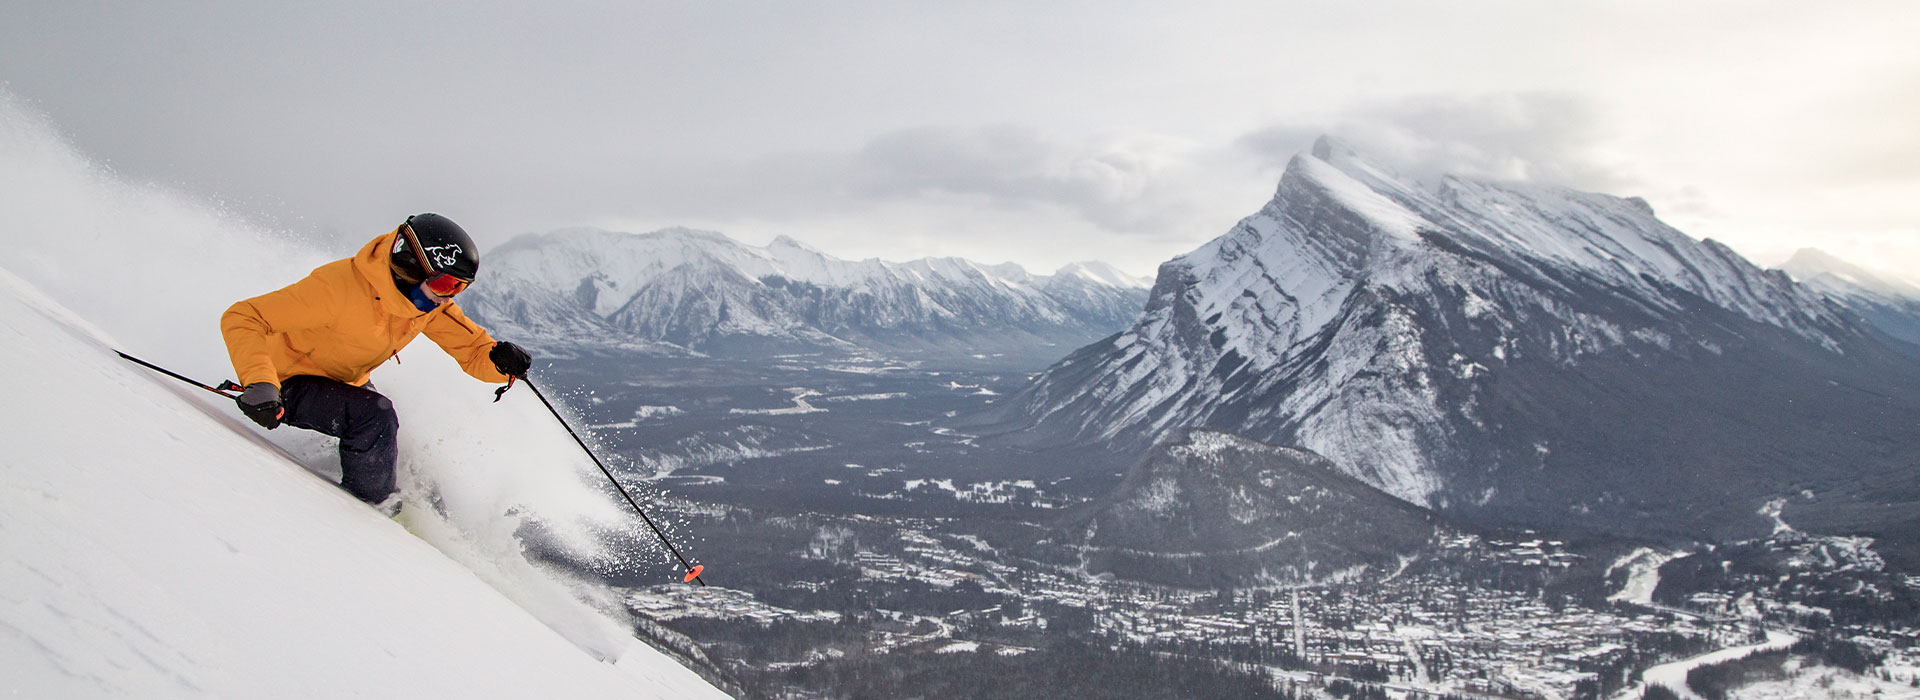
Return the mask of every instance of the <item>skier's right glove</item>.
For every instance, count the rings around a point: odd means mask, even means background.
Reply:
[[[495,343],[488,356],[495,365],[497,371],[504,375],[512,377],[524,377],[531,367],[531,356],[526,350],[510,342],[502,342]]]
[[[284,410],[278,387],[272,383],[258,382],[247,386],[236,400],[241,410],[246,416],[260,425],[270,430],[278,427],[284,415]]]

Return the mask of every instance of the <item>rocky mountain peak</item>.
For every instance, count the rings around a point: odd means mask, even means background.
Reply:
[[[1549,185],[1448,177],[1432,188],[1399,177],[1337,141],[1326,138],[1292,160],[1272,201],[1223,235],[1163,265],[1142,313],[1124,333],[1062,359],[1000,409],[1020,442],[1083,444],[1124,459],[1185,428],[1211,428],[1322,454],[1340,470],[1410,502],[1497,521],[1528,517],[1638,531],[1757,526],[1755,498],[1795,482],[1795,470],[1819,467],[1881,478],[1899,469],[1874,440],[1920,443],[1877,396],[1846,389],[1891,381],[1920,388],[1920,372],[1818,293],[1750,263],[1723,245],[1688,237],[1657,219],[1643,202]],[[1685,490],[1651,484],[1699,478],[1701,494],[1733,481],[1740,496],[1695,503]],[[1812,405],[1845,418],[1846,428],[1803,420]],[[1647,518],[1684,500],[1685,523]],[[1901,394],[1897,401],[1920,410],[1920,399]]]

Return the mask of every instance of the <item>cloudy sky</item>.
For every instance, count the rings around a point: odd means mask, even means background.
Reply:
[[[1321,133],[1336,133],[1405,171],[1535,180],[1648,199],[1664,219],[1694,236],[1721,239],[1766,265],[1805,245],[1894,271],[1920,270],[1920,2],[1524,1],[1291,2],[950,1],[408,3],[341,1],[163,2],[12,0],[0,4],[0,95],[46,117],[80,150],[123,177],[207,198],[260,225],[336,241],[343,251],[420,210],[448,213],[486,243],[578,224],[639,232],[677,225],[717,230],[754,245],[788,234],[842,258],[954,255],[1048,271],[1073,260],[1104,259],[1140,275],[1222,233],[1269,198],[1286,159]]]

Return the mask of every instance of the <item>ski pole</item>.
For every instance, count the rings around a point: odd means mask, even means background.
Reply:
[[[523,376],[518,378],[533,390],[535,394],[592,460],[652,531],[687,571],[683,582],[697,582],[703,587],[707,585],[701,576],[705,566],[691,564],[674,546],[580,436],[567,422],[552,404],[529,378]],[[504,386],[496,395],[496,401],[505,390]]]
[[[168,376],[227,398],[236,398],[244,388],[231,380],[225,380],[217,387],[211,386],[135,357],[121,351],[114,350],[120,357]]]

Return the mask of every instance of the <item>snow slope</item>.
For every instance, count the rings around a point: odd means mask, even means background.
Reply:
[[[313,475],[272,447],[171,384],[117,358],[93,330],[7,272],[0,274],[0,356],[8,366],[35,368],[17,375],[0,413],[8,447],[0,457],[5,518],[0,532],[0,655],[7,669],[0,688],[34,697],[341,697],[361,694],[424,697],[718,697],[707,683],[637,641],[606,649],[619,665],[604,664],[440,552]],[[590,618],[578,612],[571,626]]]
[[[374,374],[402,414],[401,480],[415,537],[310,472],[333,469],[327,441],[293,428],[264,432],[239,419],[230,402],[119,360],[115,347],[211,382],[232,374],[217,334],[217,315],[231,302],[290,282],[324,261],[349,254],[378,229],[317,244],[270,232],[188,195],[126,181],[70,149],[50,126],[0,91],[0,359],[10,376],[0,413],[0,693],[28,697],[722,697],[704,680],[630,637],[613,592],[528,563],[516,534],[533,523],[577,558],[608,567],[641,567],[674,581],[663,552],[617,550],[602,541],[640,527],[605,490],[604,480],[530,393],[516,389],[500,403],[425,340]],[[685,551],[699,550],[666,523]]]

